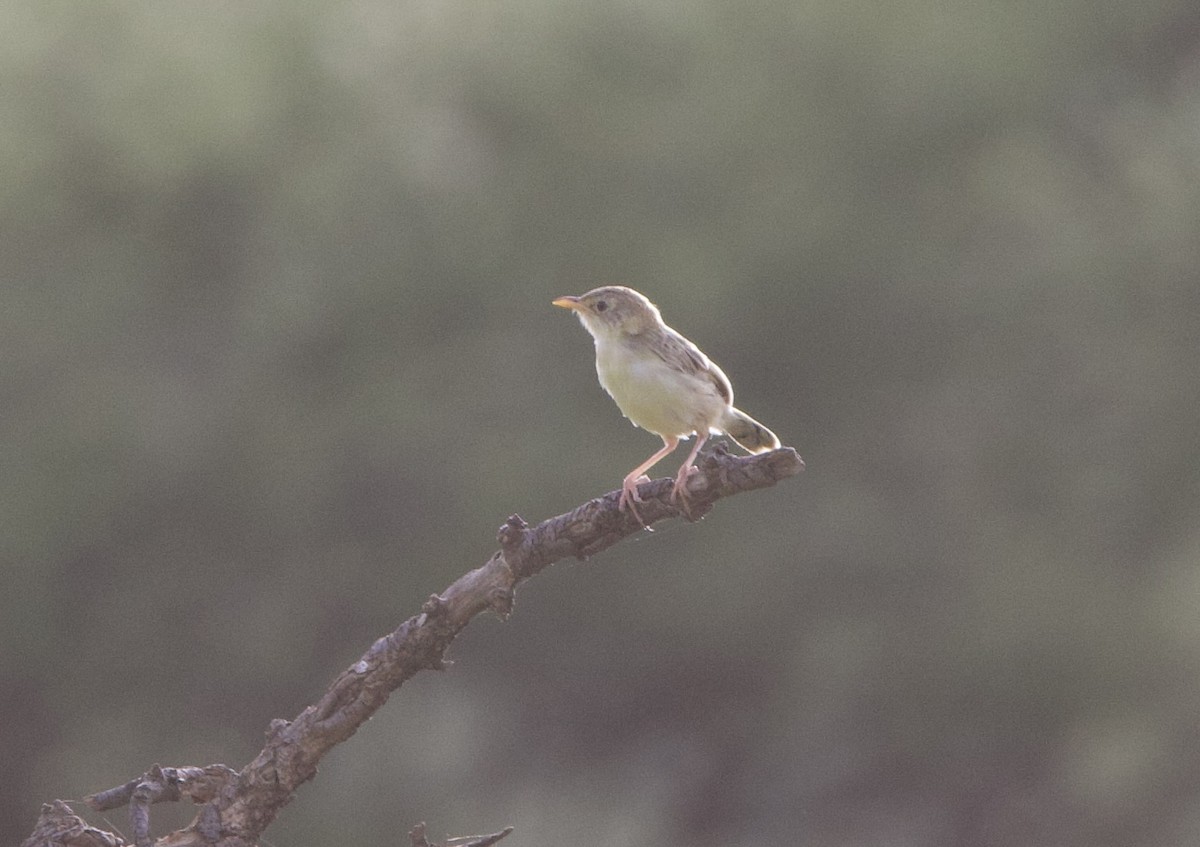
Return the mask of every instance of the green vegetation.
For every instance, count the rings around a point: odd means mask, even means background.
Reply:
[[[1200,31],[1193,6],[1177,2],[749,3],[348,2],[217,4],[175,2],[14,3],[0,13],[0,568],[1,839],[14,844],[29,832],[41,802],[111,787],[157,763],[243,765],[272,717],[292,717],[368,644],[493,550],[493,530],[512,511],[537,521],[613,488],[658,440],[627,425],[595,383],[590,342],[549,300],[610,282],[635,286],[728,371],[742,404],[807,459],[807,474],[781,487],[723,503],[698,526],[672,526],[525,586],[509,624],[479,623],[458,643],[452,672],[415,681],[325,766],[267,836],[279,847],[393,841],[397,829],[427,819],[432,834],[516,827],[523,844],[1176,845],[1200,838],[1195,718],[1200,677],[1200,439],[1196,436],[1200,245]]]

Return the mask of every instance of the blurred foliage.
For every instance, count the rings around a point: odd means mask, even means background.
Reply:
[[[327,765],[268,835],[273,844],[381,843],[418,820],[454,833],[515,825],[524,843],[1174,845],[1200,838],[1196,704],[1200,686],[1200,440],[1196,439],[1200,244],[1200,13],[1186,2],[752,3],[325,2],[309,3],[14,3],[0,11],[0,279],[0,425],[2,429],[0,646],[1,837],[12,844],[29,832],[40,802],[111,787],[153,764],[245,763],[270,719],[296,714],[375,638],[492,551],[494,528],[513,510],[536,521],[613,487],[657,442],[626,424],[593,380],[590,339],[548,300],[614,281],[638,287],[729,371],[743,406],[806,456],[808,474],[772,491],[733,500],[693,527],[665,527],[583,565],[562,566],[523,589],[510,623],[479,622],[462,637],[452,674],[415,680]]]

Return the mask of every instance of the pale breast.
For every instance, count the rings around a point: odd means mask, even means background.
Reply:
[[[726,404],[712,379],[703,373],[686,372],[673,367],[654,354],[620,343],[597,343],[596,367],[600,383],[612,397],[625,416],[638,426],[661,435],[672,436],[686,436],[698,431],[706,431],[722,419]]]

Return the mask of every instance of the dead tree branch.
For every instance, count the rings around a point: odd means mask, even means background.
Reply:
[[[490,847],[513,832],[513,827],[507,827],[499,832],[486,835],[464,836],[449,839],[441,845],[429,842],[426,836],[426,824],[422,822],[415,825],[409,834],[412,847]]]
[[[441,593],[429,597],[418,614],[375,642],[356,663],[339,675],[320,699],[290,721],[276,719],[268,727],[265,747],[238,773],[225,766],[166,768],[156,765],[141,777],[84,799],[96,811],[128,805],[136,847],[155,843],[161,847],[251,847],[298,788],[316,774],[318,762],[332,747],[350,737],[404,682],[421,670],[445,668],[444,655],[451,643],[476,615],[489,610],[504,618],[511,613],[516,585],[566,557],[587,558],[642,530],[635,516],[619,510],[616,491],[531,527],[515,514],[498,531],[500,547],[482,566],[462,576]],[[772,485],[803,470],[804,463],[791,447],[754,456],[734,457],[720,445],[702,460],[688,484],[690,521],[706,514],[718,499]],[[126,840],[88,825],[62,801],[44,805],[38,823],[22,847],[124,847]],[[190,825],[153,842],[149,833],[149,808],[152,803],[187,798],[203,807]],[[672,479],[660,479],[640,487],[645,502],[638,509],[646,525],[682,514],[669,500]],[[483,837],[479,843],[495,843],[505,832]]]

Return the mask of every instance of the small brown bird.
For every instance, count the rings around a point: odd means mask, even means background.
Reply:
[[[657,307],[639,292],[624,286],[604,286],[580,296],[563,296],[552,301],[554,305],[573,310],[594,339],[598,379],[625,416],[635,425],[661,436],[664,446],[624,478],[618,507],[629,508],[641,523],[635,504],[642,502],[636,488],[644,473],[676,449],[680,440],[696,435],[696,442],[676,476],[671,497],[686,506],[686,484],[696,457],[710,434],[726,434],[752,454],[778,448],[781,444],[773,432],[733,406],[733,392],[726,374],[690,341],[664,323]]]

